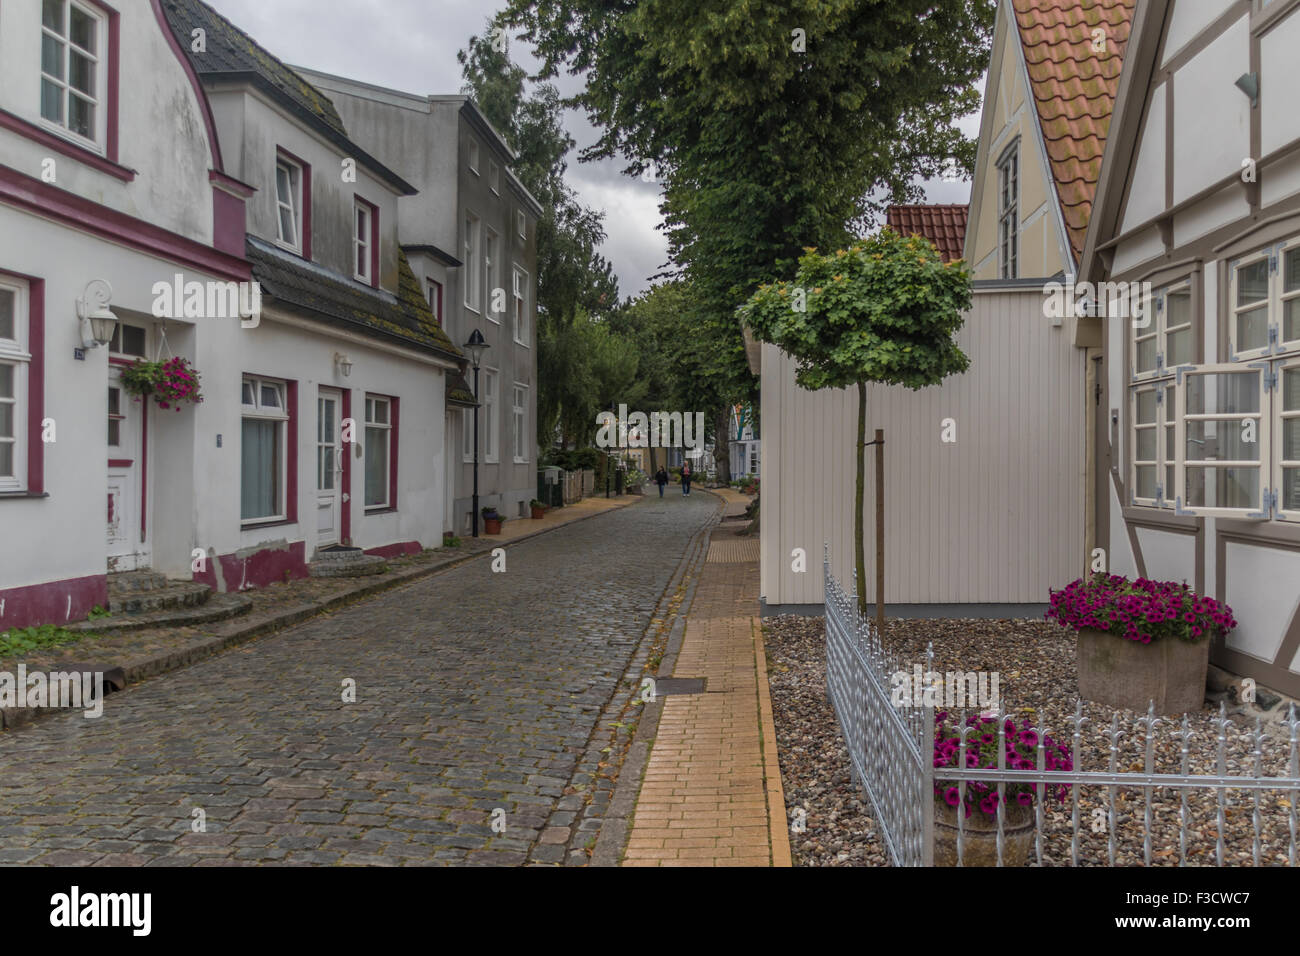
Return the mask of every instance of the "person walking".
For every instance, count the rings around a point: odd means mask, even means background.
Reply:
[[[659,497],[664,498],[665,487],[669,480],[669,476],[665,468],[661,466],[656,473],[654,479],[658,487],[659,493]]]
[[[681,473],[681,478],[683,489],[683,496],[689,496],[690,492],[690,486],[692,478],[692,473],[691,466],[689,461],[684,461]]]

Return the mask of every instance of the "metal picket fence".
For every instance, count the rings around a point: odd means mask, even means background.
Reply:
[[[956,767],[934,767],[935,706],[894,700],[891,675],[912,670],[882,639],[871,620],[858,613],[856,574],[849,594],[831,574],[828,548],[824,560],[827,691],[851,760],[853,776],[869,798],[881,839],[895,866],[930,866],[935,860],[935,782],[957,788],[957,799],[965,804],[968,784],[996,786],[996,862],[1003,865],[1006,836],[1006,791],[1014,786],[1034,785],[1032,866],[1048,863],[1045,789],[1068,785],[1069,866],[1092,863],[1116,864],[1121,814],[1116,799],[1123,792],[1141,791],[1142,863],[1150,866],[1156,858],[1152,839],[1157,804],[1166,807],[1176,791],[1177,865],[1188,865],[1191,842],[1203,836],[1193,825],[1188,799],[1214,799],[1214,865],[1225,866],[1229,812],[1249,812],[1251,824],[1251,859],[1258,867],[1272,847],[1265,847],[1261,794],[1280,793],[1276,805],[1285,811],[1286,862],[1297,866],[1297,834],[1300,827],[1300,721],[1293,705],[1281,725],[1289,743],[1284,774],[1266,775],[1265,758],[1270,735],[1257,721],[1253,730],[1241,731],[1223,710],[1212,720],[1214,773],[1190,773],[1195,735],[1186,716],[1179,722],[1156,716],[1153,711],[1133,719],[1114,711],[1102,727],[1084,714],[1082,703],[1076,703],[1069,738],[1072,770],[1047,770],[1045,744],[1051,730],[1036,724],[1029,729],[1036,744],[1036,766],[1016,769],[1006,767],[1005,734],[1010,717],[1002,700],[996,712],[998,768],[967,767],[966,752],[974,727],[964,725],[964,712],[957,721],[960,737]],[[1104,770],[1082,767],[1085,724],[1093,723],[1110,757]],[[1172,725],[1168,739],[1177,742],[1180,767],[1177,773],[1157,772],[1157,728]],[[1095,835],[1100,824],[1106,845],[1105,860],[1082,860],[1081,833],[1086,824]],[[1104,807],[1081,819],[1081,791],[1086,787],[1105,787]],[[956,865],[964,865],[967,841],[965,815],[956,811]],[[1122,755],[1121,740],[1141,741],[1141,760]],[[1229,808],[1229,792],[1243,792],[1245,809]],[[1229,739],[1247,744],[1246,750],[1229,755]],[[927,649],[924,671],[933,671],[933,648]],[[1056,862],[1063,862],[1063,847],[1057,846]],[[1128,820],[1137,821],[1137,813],[1125,813]]]

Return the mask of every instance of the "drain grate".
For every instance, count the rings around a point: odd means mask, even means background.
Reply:
[[[656,696],[669,696],[703,694],[706,690],[707,678],[670,678],[655,678],[654,688]]]

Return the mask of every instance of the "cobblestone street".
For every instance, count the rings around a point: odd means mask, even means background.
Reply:
[[[507,546],[507,573],[494,573],[484,558],[112,695],[98,720],[62,712],[0,737],[0,863],[176,865],[232,863],[381,864],[575,862],[569,826],[597,835],[598,814],[583,821],[583,809],[609,798],[598,789],[564,795],[571,782],[595,772],[588,743],[692,537],[713,519],[719,504],[714,496],[669,494]],[[344,702],[346,682],[355,681],[355,703]],[[207,832],[191,830],[201,816]]]

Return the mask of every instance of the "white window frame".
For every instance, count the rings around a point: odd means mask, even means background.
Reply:
[[[363,505],[366,511],[380,511],[392,508],[391,495],[391,488],[393,477],[392,449],[395,435],[392,421],[393,403],[389,396],[366,394],[364,400],[364,433],[365,437],[364,454],[368,464],[374,446],[374,441],[371,436],[372,431],[385,432],[384,451],[385,466],[383,496],[381,503],[369,501],[366,475],[363,467],[362,479]],[[387,422],[378,422],[376,413],[381,405],[387,408]]]
[[[522,240],[526,240],[527,236],[526,229],[526,217],[523,209],[516,209],[516,225],[518,237]]]
[[[1169,480],[1169,468],[1175,467],[1177,450],[1173,398],[1168,391],[1176,386],[1172,378],[1138,383],[1129,388],[1129,431],[1128,435],[1129,461],[1128,473],[1130,505],[1172,509],[1175,505],[1174,489]],[[1155,421],[1147,423],[1138,423],[1138,407],[1140,393],[1154,392],[1156,404]],[[1139,496],[1138,471],[1139,467],[1154,467],[1156,475],[1155,496]],[[1138,458],[1138,433],[1152,430],[1156,436],[1156,455],[1154,459]],[[1170,430],[1174,430],[1175,454],[1171,457],[1168,447]]]
[[[37,112],[45,127],[102,155],[106,145],[108,103],[106,97],[113,92],[107,89],[107,64],[113,52],[107,48],[111,40],[108,34],[106,17],[99,9],[76,0],[62,0],[65,33],[61,35],[51,30],[41,21],[41,50],[38,65],[38,96],[43,100],[43,84],[48,83],[59,90],[62,121],[51,120],[44,115],[43,103],[39,103]],[[71,41],[71,12],[74,8],[94,21],[96,50],[93,54]],[[91,96],[70,85],[70,62],[74,47],[77,55],[93,64],[95,95]],[[70,127],[69,101],[72,97],[89,102],[94,110],[93,135],[88,137]],[[47,36],[61,47],[63,79],[45,73],[43,52]]]
[[[481,399],[484,426],[483,443],[484,447],[483,462],[490,464],[499,463],[499,431],[496,413],[498,402],[498,393],[499,369],[483,369],[483,395]]]
[[[467,163],[469,170],[478,177],[479,173],[480,158],[479,153],[479,145],[476,139],[471,135],[468,138],[468,156]]]
[[[501,237],[492,227],[487,227],[483,244],[483,262],[486,285],[486,299],[484,305],[484,313],[491,322],[501,325],[502,316],[492,308],[496,290],[500,288]]]
[[[529,444],[527,436],[529,397],[529,386],[515,381],[513,385],[512,404],[513,434],[514,444],[513,457],[514,463],[527,463],[529,459]]]
[[[481,267],[479,253],[481,242],[482,219],[471,210],[466,210],[463,217],[464,236],[462,240],[464,269],[463,283],[465,292],[463,296],[465,308],[480,315],[481,278],[479,272]]]
[[[1177,514],[1265,520],[1271,517],[1271,480],[1273,473],[1270,467],[1271,397],[1269,364],[1265,362],[1250,363],[1220,363],[1178,368],[1176,380],[1176,477],[1175,500]],[[1211,459],[1213,465],[1202,464],[1206,460],[1194,459],[1190,465],[1186,454],[1188,421],[1244,423],[1247,419],[1256,419],[1255,435],[1258,446],[1258,461]],[[1258,413],[1228,413],[1209,412],[1189,414],[1187,410],[1190,378],[1198,376],[1224,374],[1245,374],[1253,371],[1256,375],[1260,392]],[[1251,507],[1188,506],[1188,468],[1212,472],[1224,467],[1259,470],[1258,498]]]
[[[1285,459],[1285,422],[1300,420],[1300,405],[1295,409],[1288,410],[1285,406],[1285,373],[1292,369],[1300,377],[1300,356],[1294,356],[1275,364],[1270,381],[1274,409],[1272,418],[1273,440],[1275,444],[1275,460],[1273,464],[1272,481],[1274,512],[1275,517],[1284,521],[1300,521],[1300,508],[1287,508],[1284,493],[1284,469],[1294,469],[1300,470],[1300,459]]]
[[[1233,260],[1228,265],[1229,284],[1227,306],[1227,354],[1231,362],[1248,361],[1269,356],[1274,350],[1277,317],[1275,306],[1280,283],[1278,279],[1279,267],[1278,246],[1271,246]],[[1268,290],[1265,299],[1242,308],[1237,305],[1238,287],[1238,275],[1241,268],[1265,261],[1268,265]],[[1237,319],[1239,314],[1260,309],[1265,309],[1266,339],[1264,346],[1238,351]]]
[[[439,327],[445,326],[443,312],[445,305],[445,286],[442,281],[428,277],[426,281],[430,307]]]
[[[0,398],[0,404],[12,406],[12,436],[4,436],[0,441],[12,445],[13,475],[0,475],[0,492],[25,492],[28,487],[28,425],[30,368],[32,356],[29,350],[30,336],[30,291],[26,283],[0,276],[0,289],[14,294],[14,333],[12,338],[0,338],[0,364],[13,368],[13,398]]]
[[[512,299],[513,337],[515,343],[524,347],[530,347],[530,329],[527,294],[529,277],[527,273],[515,263],[512,269]]]
[[[288,514],[288,484],[287,479],[288,459],[288,423],[290,419],[288,408],[288,383],[284,380],[244,374],[241,381],[241,456],[242,452],[242,422],[246,419],[278,422],[278,481],[276,490],[277,514],[246,519],[242,515],[242,492],[241,497],[241,527],[249,527],[286,521]],[[274,388],[278,396],[279,408],[262,405],[262,387]],[[243,390],[244,384],[251,384],[253,392],[253,404],[244,401]],[[243,463],[241,458],[240,469],[240,479],[242,488]]]
[[[1300,252],[1300,236],[1296,236],[1277,245],[1278,265],[1276,283],[1277,313],[1275,319],[1270,312],[1271,323],[1270,340],[1275,343],[1274,354],[1286,354],[1300,351],[1300,334],[1295,339],[1285,339],[1285,318],[1286,304],[1290,301],[1300,299],[1300,283],[1291,291],[1286,291],[1286,254],[1290,251]],[[1297,329],[1300,333],[1300,321],[1297,321]]]
[[[476,409],[472,407],[462,407],[462,461],[467,464],[474,460],[474,414]]]
[[[353,244],[354,278],[369,285],[373,282],[372,269],[372,243],[374,210],[360,198],[355,198],[353,222],[354,226]],[[364,249],[365,256],[360,255]]]
[[[500,168],[495,161],[489,159],[488,183],[490,189],[494,195],[500,195],[499,187],[500,179]]]
[[[1171,336],[1185,331],[1190,333],[1192,345],[1191,352],[1195,353],[1197,317],[1194,313],[1190,279],[1185,279],[1153,292],[1151,302],[1131,303],[1115,321],[1127,321],[1131,327],[1129,366],[1130,380],[1136,382],[1171,377],[1179,364],[1187,365],[1191,362],[1178,363],[1169,361],[1169,341]],[[1169,299],[1174,296],[1187,296],[1189,305],[1187,322],[1172,328],[1168,324],[1170,314]],[[1153,343],[1155,358],[1153,366],[1144,370],[1138,367],[1139,346],[1148,342]],[[1133,318],[1134,307],[1140,308],[1142,315],[1148,315],[1152,318],[1146,326],[1139,326]]]
[[[1020,226],[1018,211],[1019,185],[1019,141],[1006,148],[996,165],[998,192],[998,252],[999,278],[1018,278],[1019,257],[1018,234]]]
[[[301,255],[303,248],[303,166],[282,155],[277,155],[275,179],[276,229],[276,243],[282,247]],[[289,174],[289,203],[285,202],[279,195],[279,175],[281,167],[285,167]],[[282,211],[289,211],[295,234],[293,241],[286,240],[283,235]]]

